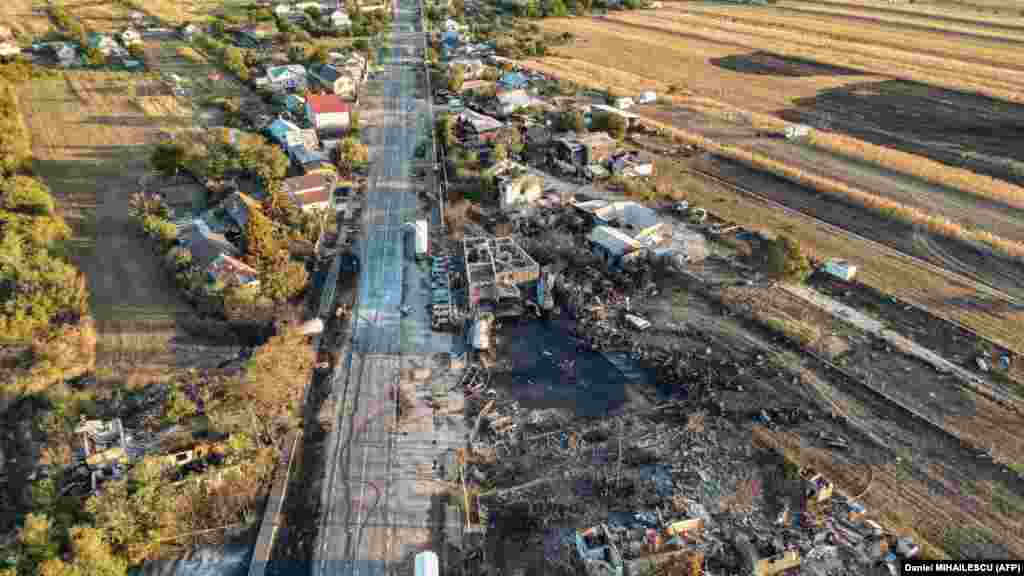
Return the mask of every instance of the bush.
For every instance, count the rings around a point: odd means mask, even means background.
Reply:
[[[48,216],[53,214],[55,207],[55,203],[49,189],[37,179],[25,176],[16,176],[7,180],[0,182],[0,201],[5,210],[36,216]]]
[[[177,234],[177,227],[171,222],[158,216],[152,214],[148,214],[142,217],[142,226],[145,233],[151,238],[158,242],[162,253],[171,249],[176,242]]]
[[[766,272],[773,278],[796,282],[802,282],[811,272],[810,263],[798,241],[785,235],[780,235],[778,238],[768,244],[766,258]]]

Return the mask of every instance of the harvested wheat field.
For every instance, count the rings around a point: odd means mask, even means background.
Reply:
[[[972,1],[948,0],[782,0],[787,4],[808,5],[872,11],[887,14],[926,17],[930,19],[969,24],[977,24],[989,27],[1024,30],[1024,13],[1016,0],[982,0]]]
[[[130,13],[132,11],[127,2],[123,3],[112,0],[99,1],[93,0],[67,0],[62,4],[70,16],[78,19],[87,30],[99,32],[117,32],[131,26]]]
[[[101,375],[127,377],[123,371],[129,366],[141,368],[174,364],[174,350],[167,342],[175,335],[178,318],[190,310],[179,297],[174,286],[139,235],[128,213],[127,201],[147,168],[147,156],[158,131],[167,126],[186,121],[187,117],[171,116],[181,110],[168,102],[162,88],[155,79],[124,73],[69,72],[55,79],[37,80],[21,85],[20,105],[32,138],[35,170],[51,188],[74,231],[73,259],[87,276],[98,333],[97,362]]]
[[[604,18],[619,27],[668,33],[691,39],[698,39],[753,50],[766,50],[786,57],[807,59],[825,65],[841,66],[861,71],[958,90],[974,91],[995,98],[1019,103],[1024,97],[1020,92],[1021,72],[926,55],[907,49],[901,50],[863,43],[835,41],[821,34],[810,34],[766,25],[758,26],[739,23],[726,19],[671,8],[665,10],[634,13],[622,13]],[[728,13],[727,7],[721,10]]]
[[[16,37],[22,36],[26,39],[44,34],[53,28],[43,5],[36,4],[31,0],[11,0],[0,5],[0,26],[7,26]]]

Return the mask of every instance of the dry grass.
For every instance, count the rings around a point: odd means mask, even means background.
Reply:
[[[33,10],[34,0],[12,0],[0,4],[0,25],[9,27],[16,36],[22,36],[26,38],[40,36],[53,29],[52,25],[41,4],[38,10]]]
[[[1024,257],[1024,243],[1004,238],[987,231],[971,228],[945,217],[928,213],[921,209],[901,203],[833,179],[809,173],[759,153],[719,143],[700,135],[646,118],[647,123],[655,125],[694,145],[746,165],[857,204],[892,219],[920,226],[939,235],[987,245],[997,252],[1015,258]],[[954,187],[958,185],[969,194],[1006,203],[1012,206],[1024,202],[1024,189],[992,178],[949,167],[922,157],[865,143],[854,138],[815,131],[813,142],[827,150],[916,176],[930,182]],[[587,72],[566,73],[564,64],[546,59],[542,62],[529,62],[524,66],[592,87],[602,88],[610,78],[605,76],[587,78]],[[754,124],[779,129],[785,126],[785,122],[768,116],[745,112],[702,98],[696,109],[721,114],[739,113]],[[612,86],[625,90],[627,85],[613,83]]]
[[[852,137],[834,133],[812,130],[809,140],[812,144],[825,150],[907,174],[937,185],[951,187],[975,196],[1004,203],[1013,208],[1024,209],[1024,188],[989,176],[972,172],[968,170],[949,166],[925,157],[869,143]]]
[[[901,52],[911,49],[916,52],[949,58],[956,61],[975,61],[999,68],[1010,67],[1019,69],[1022,50],[1004,42],[959,38],[954,38],[946,33],[894,28],[891,24],[850,21],[830,14],[812,15],[794,15],[783,12],[767,11],[761,8],[692,5],[685,5],[685,12],[717,20],[721,23],[733,22],[757,27],[761,30],[780,30],[801,31],[803,37],[810,36],[830,39],[841,43],[849,41],[862,45],[885,47]]]
[[[930,2],[915,1],[912,5],[908,0],[894,6],[885,1],[863,0],[845,0],[841,1],[825,0],[784,0],[777,5],[784,7],[812,8],[817,10],[841,11],[862,14],[879,14],[888,19],[896,19],[945,27],[977,26],[979,30],[992,30],[992,27],[1019,27],[1024,22],[1019,13],[1011,10],[1009,15],[997,16],[987,16],[979,10],[967,10],[945,6],[938,6]],[[1013,8],[1015,3],[996,0],[996,8]],[[981,4],[986,0],[978,0],[975,4]]]
[[[198,64],[203,64],[207,63],[207,59],[191,46],[178,46],[175,51],[177,55],[191,62]]]
[[[805,306],[795,307],[788,304],[775,289],[755,287],[729,287],[719,291],[719,297],[726,304],[743,310],[758,322],[786,336],[802,346],[825,358],[833,359],[849,350],[849,345],[844,339],[834,336],[829,330],[837,324],[830,315]]]
[[[700,148],[750,167],[772,174],[795,183],[861,206],[888,218],[921,227],[935,234],[971,243],[978,243],[986,245],[996,252],[1014,259],[1024,258],[1024,242],[1009,240],[986,231],[966,227],[944,217],[931,214],[924,211],[826,177],[812,174],[761,154],[730,145],[723,145],[702,136],[659,122],[647,120],[652,124]]]
[[[176,317],[190,310],[146,247],[139,242],[125,204],[146,167],[147,145],[164,126],[165,120],[151,117],[141,111],[136,95],[139,84],[148,81],[144,76],[105,72],[69,72],[56,78],[35,80],[19,86],[20,105],[30,131],[36,172],[50,187],[73,231],[71,259],[87,276],[91,296],[90,305],[97,324],[100,373],[122,379],[127,367],[150,368],[175,366],[177,360],[167,344],[177,332]]]
[[[949,479],[959,477],[964,471],[946,470],[935,464],[923,471],[931,481],[943,485],[946,490],[938,490],[912,475],[914,455],[908,452],[900,453],[900,460],[880,466],[839,462],[830,452],[804,445],[798,435],[788,432],[770,431],[761,427],[755,427],[753,434],[755,444],[781,453],[788,461],[813,468],[832,480],[841,492],[857,496],[867,509],[869,516],[901,535],[911,535],[920,544],[925,557],[944,558],[959,552],[958,531],[964,529],[991,530],[999,534],[994,540],[1007,547],[1011,555],[1019,554],[1024,545],[1016,513],[1020,503],[1002,491],[1002,501],[977,497],[968,493],[965,486]],[[865,485],[865,475],[872,480]]]
[[[746,75],[724,71],[709,63],[708,59],[734,52],[727,47],[718,46],[718,52],[701,40],[682,39],[657,32],[642,34],[597,21],[578,23],[574,19],[571,29],[583,39],[571,48],[558,51],[572,58],[555,57],[529,64],[534,68],[586,85],[602,88],[611,87],[631,93],[644,89],[652,89],[664,94],[670,84],[692,87],[694,91],[743,105],[744,111],[704,98],[710,113],[740,113],[756,127],[782,130],[788,123],[766,113],[790,107],[795,99],[815,96],[818,91],[848,82],[860,82],[864,77],[802,78],[797,79]],[[940,163],[921,156],[876,145],[848,136],[812,130],[810,143],[824,150],[919,178],[929,183],[958,189],[968,194],[1003,203],[1013,207],[1024,208],[1024,188],[984,175]],[[544,21],[544,26],[563,32],[561,20]],[[677,103],[695,104],[701,101],[680,95],[673,98]],[[693,52],[683,54],[680,46],[693,46]]]
[[[692,205],[713,207],[715,214],[750,229],[772,233],[782,231],[798,240],[811,255],[819,259],[834,257],[856,261],[860,267],[857,278],[865,284],[885,293],[928,310],[939,317],[955,321],[973,330],[983,337],[1020,353],[1024,353],[1024,341],[1019,336],[1019,328],[1024,322],[1024,312],[999,313],[982,307],[962,306],[955,302],[975,299],[978,295],[974,288],[964,284],[956,277],[947,273],[940,273],[905,259],[878,253],[875,245],[824,227],[809,217],[790,212],[783,212],[754,198],[739,195],[734,191],[719,184],[686,173],[670,161],[656,162],[659,188],[672,189],[674,198],[687,198]]]
[[[125,4],[112,0],[101,1],[89,0],[64,0],[63,4],[69,14],[78,19],[87,30],[101,32],[115,32],[123,29],[131,24],[129,16],[130,10]]]
[[[184,120],[191,116],[191,109],[184,107],[179,99],[173,96],[167,95],[161,95],[157,96],[143,96],[135,99],[135,103],[138,107],[147,117],[155,119],[167,119],[172,118]]]
[[[660,13],[656,16],[643,14],[619,14],[608,21],[607,25],[678,35],[677,41],[690,42],[693,38],[751,50],[767,50],[779,55],[810,60],[826,65],[841,66],[863,71],[867,74],[876,74],[961,91],[976,92],[992,98],[1017,103],[1024,103],[1024,95],[1020,91],[1022,81],[1020,73],[897,50],[857,43],[839,42],[795,32],[773,31],[737,24],[722,25],[712,18],[703,18],[692,14]]]
[[[667,31],[643,30],[610,21],[576,19],[545,19],[540,26],[547,32],[571,32],[578,38],[571,46],[555,49],[552,57],[544,58],[541,64],[550,66],[566,78],[585,85],[620,86],[630,94],[646,88],[658,90],[662,96],[673,83],[683,90],[680,94],[692,94],[740,103],[747,108],[769,113],[792,106],[793,98],[815,98],[820,91],[857,83],[880,81],[886,77],[867,74],[850,76],[820,75],[797,78],[775,75],[751,75],[736,72],[710,64],[711,60],[736,55],[738,47],[711,40],[684,38]]]

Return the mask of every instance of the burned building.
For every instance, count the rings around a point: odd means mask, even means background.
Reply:
[[[504,300],[511,291],[507,288],[536,281],[539,276],[539,265],[511,238],[497,238],[473,237],[462,240],[470,304],[474,307],[496,308],[500,300]]]

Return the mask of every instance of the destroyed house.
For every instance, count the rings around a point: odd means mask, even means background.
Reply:
[[[495,180],[498,196],[498,208],[503,211],[512,209],[519,206],[532,203],[538,199],[542,192],[543,182],[540,177],[530,174],[523,166],[511,161],[505,160],[494,167]]]
[[[211,281],[222,283],[226,286],[231,286],[254,289],[259,287],[258,271],[234,257],[225,253],[220,253],[209,265],[206,269]]]
[[[660,236],[668,232],[668,226],[658,220],[657,214],[653,210],[631,201],[620,201],[611,203],[594,211],[595,224],[613,226],[621,230],[632,238],[646,245],[650,246],[660,242]]]
[[[73,431],[81,440],[80,449],[81,457],[91,468],[117,462],[123,462],[127,457],[127,443],[123,426],[119,417],[109,421],[93,420],[85,420],[83,415],[81,422]]]
[[[575,534],[576,550],[580,560],[587,569],[587,573],[611,576],[621,576],[623,572],[623,565],[622,558],[606,526],[599,525]]]
[[[236,191],[226,198],[221,204],[229,217],[238,228],[240,230],[244,230],[251,210],[258,210],[259,207],[257,202],[246,194]]]
[[[654,175],[654,165],[652,160],[648,155],[635,151],[625,151],[618,153],[613,153],[609,159],[609,169],[614,174],[630,177],[646,177]]]
[[[493,307],[497,304],[500,294],[507,293],[499,290],[498,286],[511,286],[533,282],[539,278],[539,265],[512,239],[507,237],[495,239],[480,237],[465,238],[462,243],[470,301],[473,306]]]
[[[553,140],[553,153],[556,159],[573,165],[577,167],[605,162],[617,146],[617,142],[604,132],[594,132],[581,137],[571,134],[560,135]]]
[[[498,136],[503,125],[499,120],[470,110],[464,110],[458,116],[460,131],[462,136],[462,140],[466,142],[487,142],[495,140]]]
[[[617,141],[605,132],[591,132],[579,138],[579,142],[584,148],[586,152],[585,157],[586,164],[596,164],[605,162],[615,150],[617,146]]]
[[[183,238],[183,243],[190,251],[193,265],[200,269],[204,270],[222,254],[238,256],[238,249],[222,234],[211,231],[205,222],[201,220],[195,220],[187,234]]]
[[[595,255],[603,260],[609,268],[620,268],[626,256],[641,249],[643,245],[626,234],[614,228],[599,225],[592,230],[588,240]]]
[[[605,114],[618,116],[623,119],[627,128],[633,127],[638,121],[640,116],[634,113],[628,112],[619,108],[603,104],[593,104],[590,108],[591,114]]]

